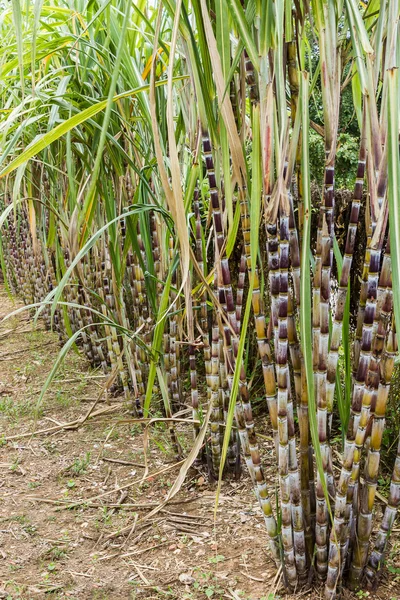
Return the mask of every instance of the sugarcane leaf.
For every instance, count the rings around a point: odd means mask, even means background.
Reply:
[[[37,34],[39,26],[41,12],[43,4],[43,0],[35,0],[33,9],[34,17],[34,22],[32,30],[32,36],[31,59],[32,86],[32,92],[34,92],[35,80],[35,72],[36,50]]]
[[[241,187],[243,186],[243,181],[246,181],[246,165],[242,145],[238,133],[230,99],[224,92],[225,87],[223,74],[215,37],[205,1],[206,0],[200,0],[205,30],[213,65],[214,75],[219,98],[219,107],[227,132],[228,136],[233,167],[233,170]]]
[[[171,267],[161,296],[159,310],[158,309],[157,321],[154,332],[152,344],[152,358],[150,364],[147,383],[145,399],[143,410],[144,417],[148,416],[150,404],[152,399],[154,383],[157,370],[157,364],[159,359],[166,319],[166,315],[168,314],[168,306],[171,282],[172,278],[172,267]]]
[[[360,11],[355,1],[356,0],[345,0],[348,10],[351,11],[354,18],[354,27],[360,40],[362,47],[365,53],[373,55],[373,50],[370,43],[365,24]]]
[[[156,369],[157,376],[163,401],[165,412],[167,416],[172,413],[169,395],[168,388],[167,384],[165,380],[165,375],[160,366],[157,366]]]
[[[387,96],[388,106],[388,185],[389,219],[390,247],[392,266],[393,290],[400,290],[400,172],[399,149],[399,81],[398,68],[392,68],[387,71],[388,83],[388,92]],[[400,294],[394,291],[393,296],[393,301],[395,321],[398,328],[400,325]]]
[[[356,113],[359,127],[361,130],[362,124],[362,93],[360,79],[355,65],[353,65],[353,74],[351,82],[352,86],[352,94],[354,106]]]
[[[169,207],[172,213],[180,246],[181,276],[181,287],[179,292],[186,289],[185,285],[189,274],[189,266],[190,260],[188,226],[185,211],[184,201],[182,192],[180,166],[177,146],[175,138],[173,105],[174,101],[173,90],[172,86],[173,80],[174,61],[172,59],[169,64],[167,90],[167,121],[168,139],[170,154],[170,165],[172,180],[172,194],[168,194],[169,202]],[[180,9],[182,0],[178,0],[172,35],[171,46],[171,57],[175,52],[178,32]],[[190,297],[186,296],[186,300],[187,304],[191,302]]]
[[[346,296],[342,325],[342,340],[344,355],[344,375],[345,385],[344,389],[345,393],[343,397],[339,368],[336,372],[336,389],[338,397],[338,405],[342,427],[342,434],[345,435],[350,415],[352,372],[351,367],[350,344],[350,282],[349,280]],[[340,251],[336,237],[334,237],[334,253],[338,271],[338,278],[340,281],[343,264],[343,258]]]
[[[257,49],[254,43],[252,34],[249,27],[244,11],[240,2],[240,0],[228,0],[228,5],[233,18],[235,21],[248,54],[256,71],[259,71],[259,62]]]
[[[57,304],[60,300],[63,292],[63,290],[75,268],[83,257],[95,244],[102,235],[113,223],[132,215],[138,214],[142,211],[159,211],[168,219],[171,217],[163,209],[150,205],[139,205],[117,217],[104,225],[86,242],[72,261],[56,288],[50,292],[44,300],[44,303],[53,299],[52,310],[52,316],[54,314]]]
[[[240,216],[241,218],[240,209],[240,203],[236,203],[233,223],[231,228],[228,233],[227,240],[226,253],[228,257],[230,257],[235,247],[237,240],[237,236],[240,223]]]
[[[12,0],[12,8],[15,31],[16,35],[18,60],[20,77],[20,82],[22,94],[24,94],[24,79],[23,56],[23,35],[22,18],[21,11],[20,0]]]
[[[35,407],[36,419],[37,419],[39,409],[42,403],[44,397],[47,391],[59,369],[63,362],[70,349],[75,345],[75,343],[82,334],[84,330],[91,326],[87,325],[77,331],[67,340],[58,354],[56,360],[52,366],[51,370],[44,383]]]
[[[82,241],[86,238],[86,232],[91,223],[96,205],[97,194],[96,196],[97,180],[103,158],[103,152],[105,145],[107,132],[111,117],[111,112],[118,78],[120,74],[119,71],[125,46],[125,39],[131,12],[131,7],[130,3],[126,3],[125,13],[119,35],[119,41],[114,65],[105,110],[100,137],[97,148],[94,164],[92,169],[90,182],[81,213],[80,223],[83,225],[81,236]]]
[[[307,131],[309,122],[308,101],[308,73],[302,72],[301,83],[301,102],[303,131],[302,140],[302,156],[301,161],[303,180],[303,197],[304,207],[303,230],[303,241],[301,251],[300,303],[300,329],[301,347],[304,359],[307,387],[307,393],[309,409],[309,421],[315,459],[328,509],[330,512],[330,504],[319,439],[314,390],[314,379],[312,345],[312,323],[311,286],[309,252],[311,237],[311,221],[312,209],[310,187],[309,154],[309,143],[308,136],[303,133]]]
[[[69,131],[93,117],[102,111],[107,107],[108,100],[103,100],[91,106],[63,122],[57,126],[51,131],[45,134],[37,140],[33,142],[17,157],[6,167],[0,173],[0,178],[6,176],[47,147],[52,143],[64,135]],[[112,98],[114,103],[123,98],[134,97],[148,90],[150,85],[145,85],[116,95]],[[156,87],[166,85],[167,80],[161,80],[155,83]],[[183,79],[187,79],[187,75],[174,77],[174,81],[179,81]]]

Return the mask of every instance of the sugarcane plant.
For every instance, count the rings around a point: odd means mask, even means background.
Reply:
[[[325,586],[325,598],[334,599],[341,587],[376,586],[399,503],[399,456],[395,464],[386,511],[380,524],[374,509],[386,412],[398,350],[396,327],[400,320],[399,6],[397,0],[373,0],[359,6],[354,0],[279,2],[272,0],[190,0],[82,2],[78,0],[25,3],[15,0],[1,15],[0,140],[0,260],[6,288],[56,332],[64,345],[42,391],[41,401],[66,350],[77,344],[92,366],[115,374],[115,388],[124,395],[126,409],[145,418],[161,405],[169,424],[172,448],[178,458],[184,453],[172,418],[182,410],[193,413],[193,439],[199,439],[203,417],[209,413],[209,435],[196,461],[220,487],[223,477],[239,476],[242,458],[264,517],[270,551],[289,591],[317,580]],[[352,165],[354,189],[345,219],[345,242],[339,243],[335,188],[335,171],[343,96],[350,88],[359,135],[359,155]],[[259,374],[273,441],[266,463],[253,416],[254,378]],[[322,137],[324,148],[323,179],[317,189],[310,159],[311,130]],[[266,483],[276,473],[276,490]],[[340,426],[343,448],[335,441]]]

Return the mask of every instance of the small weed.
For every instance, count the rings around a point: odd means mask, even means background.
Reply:
[[[23,565],[21,564],[11,564],[10,566],[9,564],[9,569],[11,572],[15,572],[20,570],[23,569]]]
[[[91,456],[90,452],[86,452],[84,456],[80,458],[76,458],[71,466],[66,469],[66,471],[71,471],[74,475],[79,476],[86,472],[88,466],[90,462],[90,458]]]
[[[31,481],[29,482],[28,483],[28,488],[31,489],[35,489],[39,487],[40,487],[41,483],[37,481]]]
[[[10,521],[13,521],[23,525],[29,522],[29,520],[26,516],[22,514],[23,515],[16,515],[9,518]]]
[[[6,587],[10,592],[10,594],[5,597],[5,600],[13,600],[22,599],[23,597],[22,595],[26,590],[25,586],[18,584],[12,580],[8,580],[10,581],[6,581],[2,582],[4,586],[4,590]]]
[[[52,522],[53,522],[57,521],[57,517],[53,515],[50,515],[47,517],[47,521]]]
[[[48,453],[54,455],[54,454],[58,454],[58,450],[56,444],[53,442],[49,440],[45,440],[42,445]]]
[[[210,557],[208,558],[208,562],[211,563],[218,564],[216,563],[222,562],[225,560],[225,556],[221,555],[217,555],[217,556]]]
[[[20,458],[16,458],[13,462],[10,467],[10,471],[13,472],[17,472],[19,469]]]
[[[102,511],[102,523],[105,525],[110,525],[112,521],[112,516],[109,512],[107,507],[104,507]]]
[[[66,550],[57,546],[54,546],[46,553],[52,560],[53,561],[49,564],[53,564],[55,560],[56,561],[61,560],[67,558],[67,555]]]
[[[115,426],[111,427],[107,426],[104,431],[105,436],[107,437],[108,441],[113,440],[118,440],[120,436],[119,437],[119,433]]]
[[[28,524],[22,527],[22,528],[25,533],[32,537],[36,535],[37,531],[37,527],[31,524]]]
[[[55,399],[57,403],[58,404],[62,407],[64,408],[68,408],[72,405],[73,405],[74,401],[70,396],[65,394],[60,390],[59,389],[56,393]]]
[[[131,437],[135,437],[141,434],[142,432],[142,426],[140,425],[133,425],[130,430],[130,433]]]
[[[200,571],[199,569],[195,569],[194,572],[197,575],[198,579],[193,583],[193,587],[195,590],[204,594],[206,598],[221,598],[224,593],[224,591],[218,584],[213,573],[209,571],[207,572]],[[226,558],[219,555],[220,560],[224,560]],[[211,562],[218,562],[214,559],[219,557],[213,557],[214,560]]]
[[[395,575],[394,580],[397,581],[398,581],[400,574],[400,568],[390,565],[388,565],[387,568],[390,573],[394,575]]]
[[[10,419],[11,421],[16,422],[23,416],[34,416],[36,409],[36,405],[26,399],[22,401],[18,402],[8,395],[0,399],[0,413],[2,413]],[[39,408],[39,418],[42,414]]]
[[[32,352],[33,358],[36,364],[42,365],[44,364],[44,360],[42,355],[41,354],[37,352]]]

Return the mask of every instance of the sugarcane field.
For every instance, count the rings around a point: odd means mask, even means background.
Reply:
[[[400,361],[396,327],[400,322],[400,0],[0,0],[0,599],[142,600],[336,600],[400,600]]]

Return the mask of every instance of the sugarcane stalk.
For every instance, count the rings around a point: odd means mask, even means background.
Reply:
[[[224,338],[220,330],[219,341],[219,370],[220,392],[220,406],[222,407],[223,423],[226,423],[228,412],[230,396],[225,356]],[[230,435],[227,457],[227,461],[230,471],[235,472],[235,475],[238,479],[240,472],[240,451],[238,450],[236,440],[237,436],[236,432],[232,429]],[[221,429],[220,434],[222,439],[224,434],[223,428],[221,423]]]
[[[212,410],[210,418],[211,442],[212,464],[215,477],[217,477],[219,470],[221,454],[220,429],[222,418],[220,407],[220,388],[219,365],[219,328],[217,324],[212,329],[211,363],[211,373],[210,377],[211,393],[211,400]]]
[[[318,434],[325,480],[327,484],[327,476],[329,456],[328,433],[328,427],[325,378],[326,374],[326,363],[329,329],[329,315],[328,311],[329,297],[329,284],[327,280],[330,276],[330,235],[327,222],[324,214],[322,230],[320,236],[321,254],[318,267],[320,282],[319,290],[315,290],[315,299],[319,308],[319,315],[315,315],[315,327],[314,334],[318,333],[318,337],[314,337],[314,341],[318,346],[318,356],[314,352],[314,358],[317,362],[316,382]],[[316,519],[315,536],[317,549],[316,554],[316,571],[319,578],[325,579],[328,569],[328,510],[320,474],[317,470],[316,499]]]
[[[244,287],[246,275],[246,256],[242,253],[239,269],[237,285],[236,298],[236,319],[239,332],[240,331],[243,302]]]
[[[351,587],[356,587],[360,581],[367,558],[372,527],[372,514],[377,484],[381,444],[385,421],[385,413],[394,366],[394,360],[397,348],[394,334],[390,331],[386,337],[386,331],[392,309],[393,301],[391,287],[390,257],[386,252],[385,269],[382,269],[380,280],[380,287],[386,287],[385,301],[382,306],[375,341],[374,355],[370,364],[372,368],[374,378],[371,382],[371,396],[375,386],[377,389],[373,417],[370,441],[365,467],[365,483],[361,486],[360,501],[360,508],[357,521],[357,542],[354,548],[353,557],[350,570],[349,579]],[[366,416],[360,420],[359,430],[362,430],[363,421],[370,420],[368,406],[365,410]],[[382,361],[380,359],[381,351],[386,338]],[[375,384],[377,378],[379,385]]]
[[[209,184],[217,259],[223,287],[219,286],[220,302],[225,302],[227,315],[230,328],[224,325],[224,334],[227,353],[226,359],[228,380],[231,390],[233,381],[233,370],[237,355],[237,337],[239,333],[237,327],[236,312],[234,306],[230,277],[229,263],[224,254],[224,245],[225,239],[219,200],[219,193],[217,188],[211,144],[207,132],[203,131],[202,136],[203,147]],[[268,493],[264,476],[261,465],[260,457],[243,365],[241,365],[239,391],[235,406],[235,414],[242,446],[244,443],[244,450],[246,463],[257,486],[257,496],[263,512],[270,543],[270,548],[275,561],[280,562],[280,552],[277,527]],[[243,194],[240,195],[242,224],[246,257],[250,255],[249,223],[247,214],[247,206],[243,200]],[[231,329],[236,336],[231,340]],[[259,289],[259,286],[254,285],[255,290]],[[249,449],[250,456],[246,455]]]
[[[333,325],[327,365],[327,373],[326,396],[328,406],[333,406],[333,401],[336,382],[336,375],[339,353],[339,349],[342,337],[342,327],[350,274],[355,247],[356,238],[360,208],[362,199],[363,187],[366,165],[366,139],[362,131],[359,154],[357,172],[351,208],[341,275],[336,302],[336,307]],[[365,110],[364,112],[364,122],[365,120]]]
[[[379,530],[376,537],[374,548],[369,558],[368,564],[365,570],[365,575],[369,584],[372,585],[375,583],[378,573],[382,565],[390,533],[394,523],[400,503],[400,440],[399,440],[394,468],[391,480],[389,496],[388,501]],[[387,373],[390,374],[390,367]],[[376,444],[380,444],[379,439]],[[396,334],[392,332],[393,337]]]
[[[279,450],[279,477],[281,508],[282,530],[282,540],[285,564],[288,580],[291,585],[295,585],[297,581],[296,567],[293,543],[291,495],[290,493],[289,456],[288,389],[289,376],[288,361],[288,279],[289,257],[289,218],[284,214],[280,214],[280,259],[279,263],[280,275],[280,286],[278,320],[278,346],[276,350],[276,364],[278,391],[278,428]]]
[[[276,349],[278,346],[278,322],[279,300],[280,281],[279,264],[279,248],[278,229],[277,222],[271,223],[266,222],[267,241],[268,263],[268,273],[271,304],[271,317],[274,333],[274,343]],[[277,395],[274,368],[273,364],[267,353],[263,362],[263,371],[266,393],[267,402],[274,438],[277,458],[279,445],[278,436],[277,405]]]
[[[189,343],[189,359],[190,375],[191,397],[193,420],[195,421],[199,421],[199,395],[197,381],[196,352],[196,345],[193,343]],[[197,261],[202,263],[203,253],[201,222],[199,206],[199,191],[197,185],[196,186],[193,197],[193,206],[196,222],[195,221],[196,232],[195,236],[196,244],[196,257]],[[199,423],[194,423],[194,439],[196,439],[200,429]],[[202,264],[201,269],[205,268]]]
[[[378,195],[379,229],[377,229],[378,219],[375,209],[371,205],[371,231],[372,235],[368,255],[368,270],[365,302],[361,313],[364,318],[361,329],[361,338],[357,360],[358,364],[355,376],[355,382],[353,390],[352,406],[349,427],[352,422],[354,439],[356,437],[362,413],[361,413],[366,381],[372,353],[372,347],[376,307],[378,280],[383,239],[387,222],[387,206],[384,202],[387,178],[386,173],[380,172],[377,187]],[[359,503],[358,477],[359,473],[358,465],[359,458],[356,446],[354,447],[352,475],[348,483],[346,516],[349,520],[349,540],[346,548],[351,551],[355,538]],[[361,428],[359,436],[361,445],[364,440],[365,430]],[[347,559],[350,565],[351,555],[349,551]],[[371,399],[367,394],[366,402]],[[379,235],[375,241],[376,234]]]
[[[356,179],[350,215],[350,219],[345,246],[345,250],[336,306],[327,366],[327,401],[332,406],[335,387],[339,348],[341,341],[343,317],[350,273],[355,246],[356,235],[366,166],[366,137],[362,134],[361,139]],[[329,566],[325,591],[326,599],[334,598],[336,594],[336,586],[340,576],[340,568],[343,564],[343,557],[347,543],[343,540],[345,524],[347,520],[345,515],[347,491],[352,467],[352,449],[351,440],[346,439],[341,474],[337,489],[334,517],[334,521],[330,537]],[[369,253],[364,266],[364,278],[368,278],[369,260]],[[365,127],[365,109],[364,111],[363,132]]]

